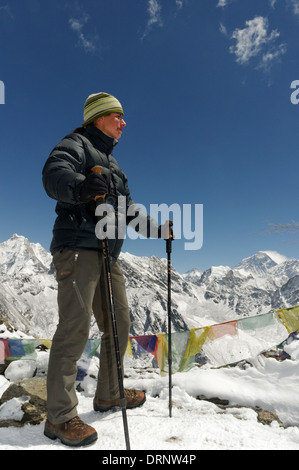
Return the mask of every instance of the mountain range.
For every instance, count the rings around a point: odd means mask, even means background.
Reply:
[[[233,320],[241,317],[257,315],[281,308],[293,306],[299,304],[299,260],[289,259],[275,252],[269,251],[262,251],[242,260],[236,267],[214,266],[203,272],[196,268],[182,275],[172,268],[172,320],[173,330],[183,330]],[[16,328],[39,339],[50,339],[54,334],[58,320],[57,301],[57,286],[51,256],[39,243],[32,243],[24,237],[15,234],[8,240],[0,244],[0,317],[5,318]],[[154,257],[138,257],[129,253],[122,253],[119,259],[125,278],[131,317],[131,335],[153,334],[166,331],[167,317],[167,260]],[[90,336],[94,337],[99,335],[94,319],[92,319]]]

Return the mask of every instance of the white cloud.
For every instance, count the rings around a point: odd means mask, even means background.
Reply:
[[[228,1],[226,0],[219,0],[217,6],[218,7],[225,7],[228,3]]]
[[[294,14],[298,16],[299,16],[299,0],[284,0],[280,3],[285,3],[287,7],[292,9]],[[269,0],[270,5],[274,10],[278,2],[278,0]]]
[[[148,35],[153,25],[156,25],[161,27],[163,24],[161,16],[161,6],[158,1],[159,0],[148,0],[147,11],[149,16],[147,24],[144,32],[142,38],[143,39]]]
[[[269,68],[273,61],[277,59],[286,52],[286,47],[284,44],[276,45],[276,41],[280,34],[276,29],[269,33],[268,32],[268,19],[260,16],[246,22],[246,27],[243,29],[236,29],[232,35],[232,39],[236,40],[236,45],[230,47],[230,52],[235,54],[237,62],[242,64],[246,64],[253,58],[258,56],[261,58],[260,67]]]
[[[87,52],[95,52],[96,48],[94,41],[89,40],[82,31],[84,27],[88,21],[88,16],[86,15],[81,18],[82,19],[72,18],[69,20],[69,24],[71,28],[77,35],[79,42],[80,47],[81,47]]]
[[[162,5],[161,7],[162,1],[158,0],[147,0],[147,5],[148,21],[144,32],[142,38],[143,39],[149,34],[151,30],[154,25],[157,26],[162,27],[163,25],[162,14],[161,15]],[[184,5],[186,0],[175,0],[176,10],[178,10],[182,9]]]
[[[225,35],[226,37],[228,34],[226,26],[221,23],[220,24],[219,29],[221,33]]]
[[[3,5],[1,6],[0,7],[0,14],[4,13],[5,15],[11,17],[9,18],[14,19],[14,17],[11,9],[9,5]]]
[[[149,27],[154,24],[157,24],[162,25],[161,14],[160,16],[161,7],[158,1],[159,0],[149,0],[147,10],[149,14],[148,27]]]
[[[289,9],[289,6],[293,11],[293,13],[297,16],[299,16],[299,0],[284,0],[284,1]],[[275,8],[276,4],[277,4],[278,0],[269,0],[271,8]]]
[[[218,4],[216,6],[217,8],[221,8],[223,9],[229,5],[230,5],[238,0],[218,0]]]
[[[291,0],[291,4],[293,9],[294,14],[299,16],[299,0]]]
[[[260,64],[260,68],[265,68],[263,69],[268,70],[271,66],[274,60],[278,60],[282,55],[286,53],[287,49],[286,45],[284,44],[280,44],[277,48],[273,48],[271,49],[262,56],[262,60]]]

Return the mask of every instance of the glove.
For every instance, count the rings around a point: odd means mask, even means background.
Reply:
[[[171,220],[167,220],[164,224],[159,226],[158,229],[158,238],[169,239],[174,239],[173,231],[171,227],[173,226],[173,222]]]
[[[108,193],[108,184],[106,176],[98,173],[92,172],[86,176],[86,178],[82,184],[79,193],[79,200],[85,203],[92,201],[97,196],[102,196]]]

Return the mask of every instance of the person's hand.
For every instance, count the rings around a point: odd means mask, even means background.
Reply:
[[[96,196],[102,196],[108,193],[108,187],[107,180],[106,176],[95,172],[92,172],[86,176],[86,178],[82,184],[80,189],[79,194],[80,201],[87,203],[95,199]]]
[[[174,239],[173,231],[171,227],[173,226],[173,222],[171,220],[167,220],[164,224],[159,226],[158,231],[158,238],[162,238],[165,240],[170,239]]]

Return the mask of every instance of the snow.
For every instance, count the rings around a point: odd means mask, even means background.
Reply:
[[[18,360],[20,361],[15,361],[11,362],[5,371],[5,376],[9,381],[16,382],[17,380],[21,380],[23,377],[28,378],[33,377],[34,373],[36,369],[36,365],[35,361],[31,360]]]
[[[280,264],[283,263],[289,259],[283,255],[280,254],[280,253],[273,251],[263,251],[260,253],[264,253],[270,257],[276,264]]]
[[[207,367],[195,367],[188,372],[173,374],[173,411],[170,419],[168,409],[168,376],[162,377],[157,369],[145,367],[142,360],[126,358],[126,368],[125,387],[146,390],[147,400],[143,407],[127,411],[131,450],[156,451],[242,450],[299,450],[299,340],[284,346],[292,358],[281,362],[273,358],[258,356],[243,368],[237,367],[214,369]],[[104,451],[125,450],[125,443],[121,410],[99,414],[93,411],[92,402],[96,385],[97,359],[93,358],[89,374],[82,383],[83,391],[77,392],[79,400],[78,411],[81,418],[97,430],[98,440],[92,445],[81,450],[100,450]],[[0,450],[69,450],[58,440],[52,441],[43,436],[44,422],[37,426],[27,425],[22,428],[0,428]],[[258,422],[256,412],[248,406],[253,407],[257,406],[275,412],[287,428],[281,428],[276,420],[270,425],[264,425]],[[2,415],[21,418],[21,399],[15,399],[0,407],[0,420],[4,419]],[[216,397],[229,400],[230,405],[241,405],[245,407],[232,407],[224,410],[209,401],[196,399],[201,394],[209,398]],[[0,395],[10,383],[4,376],[0,376]]]
[[[0,420],[10,420],[21,421],[23,417],[24,413],[21,408],[22,404],[26,401],[24,397],[20,397],[18,398],[13,398],[2,405],[0,407]]]

